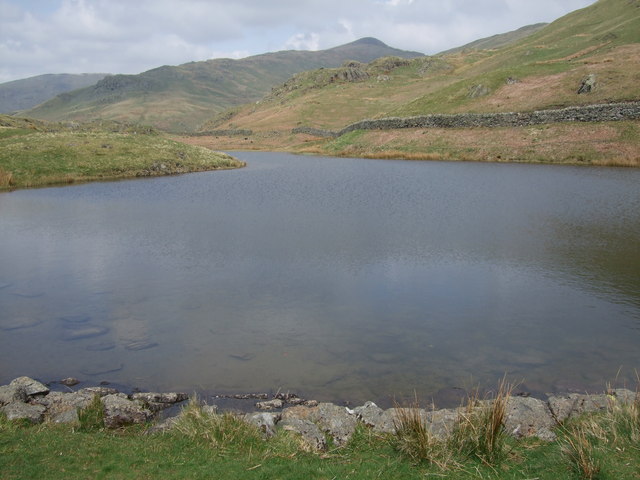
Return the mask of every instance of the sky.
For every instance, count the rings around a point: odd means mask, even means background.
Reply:
[[[318,50],[345,44],[363,37],[375,37],[392,47],[432,54],[485,37],[541,22],[550,22],[572,11],[593,4],[595,0],[286,0],[0,0],[0,83],[47,73],[138,73],[163,65],[173,65],[216,58],[239,58],[279,50]]]

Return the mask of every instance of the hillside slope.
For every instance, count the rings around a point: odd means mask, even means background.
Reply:
[[[254,56],[239,60],[221,59],[189,63],[178,66],[164,66],[136,75],[116,75],[105,78],[94,86],[61,95],[23,114],[30,117],[48,120],[69,120],[86,121],[98,118],[147,124],[170,131],[192,131],[215,113],[234,106],[257,100],[269,92],[273,85],[279,84],[297,72],[324,67],[335,67],[347,60],[367,62],[380,57],[390,55],[413,58],[423,54],[394,49],[373,38],[365,38],[349,44],[322,51],[284,51]]]
[[[531,35],[548,25],[547,23],[537,23],[539,24],[528,25],[513,31],[501,34],[498,34],[471,42],[462,46],[447,50],[439,53],[442,55],[458,53],[471,50],[483,50],[501,48],[507,46]]]
[[[105,77],[107,74],[47,74],[13,81],[0,84],[0,113],[8,113],[20,110],[30,109],[41,103],[54,97],[59,94],[86,87],[94,84]]]
[[[300,152],[381,158],[458,159],[489,161],[515,161],[640,166],[640,122],[636,120],[574,124],[549,124],[532,127],[482,128],[410,128],[382,131],[355,131],[336,139],[322,139],[321,130],[339,131],[345,126],[367,118],[404,117],[429,114],[520,112],[636,100],[640,100],[640,0],[600,0],[589,7],[573,12],[514,44],[498,49],[468,51],[415,59],[383,58],[367,64],[348,63],[339,68],[311,71],[294,76],[261,101],[216,117],[203,126],[203,136],[188,141],[220,149],[286,149]],[[586,79],[593,86],[588,92],[578,93]],[[232,136],[234,130],[253,134]]]
[[[338,129],[364,118],[419,115],[432,113],[488,112],[522,111],[640,99],[640,0],[600,0],[593,5],[565,16],[531,35],[505,48],[464,52],[409,60],[388,58],[363,65],[344,66],[336,69],[307,72],[295,76],[276,89],[258,104],[248,105],[231,115],[221,116],[205,125],[204,129],[221,129],[278,130],[304,126],[327,129]],[[590,75],[595,76],[596,86],[587,94],[578,94],[581,82]]]

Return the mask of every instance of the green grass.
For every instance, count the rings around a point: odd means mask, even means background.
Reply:
[[[50,424],[36,425],[10,422],[0,415],[0,476],[3,480],[24,479],[82,479],[86,478],[133,479],[149,478],[232,479],[332,479],[336,478],[363,479],[417,479],[432,478],[505,480],[510,479],[572,479],[631,480],[640,478],[640,418],[638,414],[640,403],[638,399],[631,405],[611,404],[608,410],[573,419],[558,428],[558,440],[550,443],[534,440],[521,440],[500,436],[501,454],[491,460],[485,447],[475,443],[471,449],[459,448],[466,443],[454,434],[451,440],[440,440],[431,436],[414,409],[406,409],[407,416],[399,416],[397,425],[401,431],[400,436],[376,434],[361,423],[347,445],[324,452],[308,453],[294,434],[280,430],[271,440],[264,439],[258,430],[230,414],[205,414],[195,402],[186,407],[176,426],[170,432],[150,434],[139,427],[130,427],[115,431],[106,430],[92,420],[87,423],[91,429]],[[472,422],[474,429],[500,431],[491,417],[501,410],[494,400],[488,410],[482,409]],[[414,446],[422,444],[418,449],[406,447],[408,436]],[[458,422],[469,421],[467,409]],[[96,413],[97,409],[89,407],[86,412]]]
[[[122,126],[117,124],[95,125],[70,125],[32,123],[28,129],[19,124],[11,125],[8,119],[0,129],[0,189],[31,187],[99,180],[151,176],[240,167],[242,163],[225,154],[213,152],[204,148],[186,145],[164,138],[147,127]]]

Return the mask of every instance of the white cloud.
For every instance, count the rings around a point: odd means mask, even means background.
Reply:
[[[352,0],[276,0],[269,2],[258,0],[135,0],[0,0],[0,82],[44,73],[85,72],[135,73],[166,64],[177,64],[220,56],[233,58],[283,49],[314,50],[328,48],[366,36],[375,37],[396,48],[434,53],[487,36],[543,21],[550,21],[568,12],[591,4],[595,0],[539,0],[534,3],[515,0]]]
[[[316,33],[299,33],[294,35],[287,40],[284,45],[286,49],[302,50],[306,50],[315,51],[319,49],[320,41],[320,36]]]

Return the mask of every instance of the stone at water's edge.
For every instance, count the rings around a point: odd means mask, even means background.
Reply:
[[[316,451],[325,450],[327,446],[325,437],[317,425],[309,420],[293,417],[289,418],[283,419],[277,425],[285,431],[291,431],[299,434],[304,446],[311,451]]]
[[[39,382],[28,377],[23,376],[15,379],[10,383],[10,386],[15,387],[22,387],[27,395],[30,396],[49,393],[49,388],[43,384]]]
[[[508,401],[505,424],[505,428],[510,435],[517,437],[537,437],[543,440],[552,441],[556,439],[556,435],[552,430],[556,423],[546,403],[541,400],[530,397],[510,397]]]
[[[327,448],[326,438],[330,437],[337,446],[345,445],[352,436],[359,421],[377,433],[395,434],[401,412],[417,415],[433,435],[444,440],[454,429],[461,409],[428,410],[392,408],[384,410],[371,401],[353,410],[333,404],[305,401],[301,404],[274,413],[256,412],[243,415],[245,421],[259,428],[268,439],[279,429],[296,432],[307,450],[322,450]],[[78,423],[78,411],[90,405],[96,395],[100,396],[104,408],[106,428],[118,428],[125,425],[145,423],[152,419],[156,412],[187,399],[185,393],[136,393],[130,396],[108,387],[91,387],[72,392],[52,392],[43,384],[27,377],[19,377],[8,385],[0,386],[0,411],[10,420],[25,419],[35,423],[45,420],[56,423]],[[550,396],[548,402],[529,397],[509,397],[504,425],[508,434],[517,437],[536,437],[546,441],[556,440],[553,428],[568,418],[585,413],[603,410],[614,404],[630,404],[638,400],[637,393],[624,389],[616,389],[600,395],[574,394]],[[152,428],[150,432],[165,431],[175,425],[178,417],[174,417]],[[217,415],[216,405],[206,405],[201,408],[204,415]],[[286,402],[280,398],[270,402],[261,402],[277,408]],[[298,397],[289,394],[286,401],[298,402]],[[491,406],[491,401],[481,402],[480,408]]]
[[[246,422],[259,428],[265,436],[267,438],[273,437],[276,433],[276,424],[280,421],[282,417],[280,413],[254,413],[252,414],[248,414],[244,416]]]
[[[128,425],[145,423],[152,418],[152,412],[143,407],[142,403],[138,401],[131,401],[125,394],[120,393],[108,395],[102,398],[102,402],[104,406],[104,423],[107,428],[117,428]]]
[[[30,405],[32,404],[14,402],[4,406],[5,407],[0,408],[0,412],[4,414],[8,420],[22,420],[26,419],[32,423],[40,423],[43,419],[46,408],[40,405]]]
[[[282,414],[282,421],[295,419],[309,421],[315,424],[324,432],[331,436],[336,444],[340,446],[346,444],[355,431],[357,420],[355,415],[348,412],[346,408],[329,403],[321,403],[316,407],[310,407],[296,406],[285,409]]]
[[[379,407],[373,402],[367,402],[362,406],[354,408],[353,411],[357,418],[361,421],[368,427],[372,428],[375,433],[395,433],[395,429],[394,416],[392,410],[384,410]]]
[[[28,401],[28,396],[24,388],[25,387],[14,385],[6,385],[4,386],[0,386],[0,406],[16,402],[20,402],[25,403]]]
[[[604,410],[609,406],[610,402],[619,401],[623,403],[630,403],[634,401],[635,397],[635,393],[625,389],[618,389],[611,392],[611,395],[601,394],[594,395],[573,393],[565,395],[550,396],[548,401],[551,412],[555,419],[559,422],[563,422],[568,419],[582,414]]]

